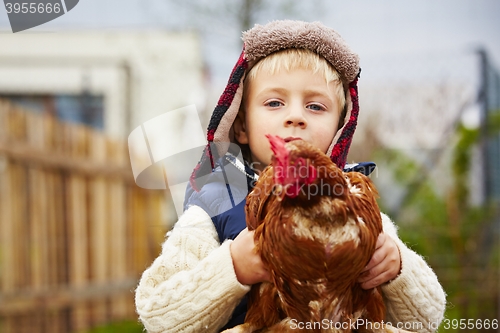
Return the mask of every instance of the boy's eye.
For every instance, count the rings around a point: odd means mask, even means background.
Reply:
[[[308,108],[315,111],[322,111],[326,109],[322,106],[317,104],[309,104],[311,105],[307,105],[307,109]]]
[[[271,101],[266,104],[266,105],[273,108],[278,107],[282,105],[282,103],[278,101]]]

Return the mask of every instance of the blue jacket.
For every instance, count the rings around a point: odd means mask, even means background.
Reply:
[[[207,178],[201,190],[197,192],[190,186],[187,187],[184,204],[184,210],[191,205],[195,205],[204,209],[211,218],[218,233],[220,244],[227,239],[234,239],[246,226],[244,207],[246,202],[246,197],[254,185],[248,177],[243,176],[243,174],[231,164],[227,163],[221,167],[217,167]],[[233,182],[229,186],[227,179],[235,179],[235,176],[239,176],[239,182]],[[246,166],[246,172],[251,175],[255,173]]]
[[[248,178],[246,184],[240,184],[236,186],[229,186],[226,181],[228,174],[237,173],[242,173],[229,163],[224,166],[219,167],[207,177],[207,181],[199,192],[194,191],[189,185],[187,189],[184,204],[184,209],[191,205],[195,205],[200,207],[206,211],[211,217],[219,237],[220,243],[228,239],[234,239],[246,226],[245,211],[246,197],[253,187],[253,181]],[[244,321],[247,309],[247,297],[245,296],[234,311],[232,316],[228,323],[221,330],[221,331],[243,323]],[[250,168],[246,167],[246,172],[251,175],[255,174]]]

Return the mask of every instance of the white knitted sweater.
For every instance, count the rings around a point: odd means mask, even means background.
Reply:
[[[180,218],[170,235],[162,245],[162,253],[144,273],[136,290],[135,302],[140,319],[149,333],[164,332],[217,332],[230,318],[234,309],[246,293],[250,290],[250,286],[240,284],[236,278],[229,248],[231,240],[220,244],[216,230],[208,214],[203,209],[192,205]],[[382,287],[387,310],[386,322],[391,322],[393,326],[411,323],[420,323],[413,326],[400,327],[420,332],[433,332],[443,318],[446,303],[445,294],[435,274],[420,256],[404,245],[397,235],[396,227],[388,217],[382,214],[384,231],[394,239],[399,247],[402,261],[401,273],[397,278]]]

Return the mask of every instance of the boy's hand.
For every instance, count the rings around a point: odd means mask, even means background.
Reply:
[[[270,280],[270,275],[262,263],[260,255],[255,252],[254,247],[255,247],[254,240],[254,231],[249,231],[245,227],[230,245],[230,250],[236,275],[237,279],[242,284],[249,285]]]
[[[399,250],[396,244],[392,238],[384,233],[381,233],[377,240],[376,249],[371,259],[360,275],[358,281],[363,289],[368,289],[376,287],[395,278],[399,274],[401,267],[401,260]]]

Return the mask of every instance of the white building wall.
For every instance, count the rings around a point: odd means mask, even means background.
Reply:
[[[0,34],[0,93],[31,94],[80,94],[86,89],[93,94],[102,94],[104,98],[104,125],[106,133],[119,137],[126,137],[133,128],[154,117],[186,105],[195,104],[200,113],[205,107],[203,68],[200,41],[195,33],[176,33],[161,31],[75,31],[73,32],[45,33]]]

